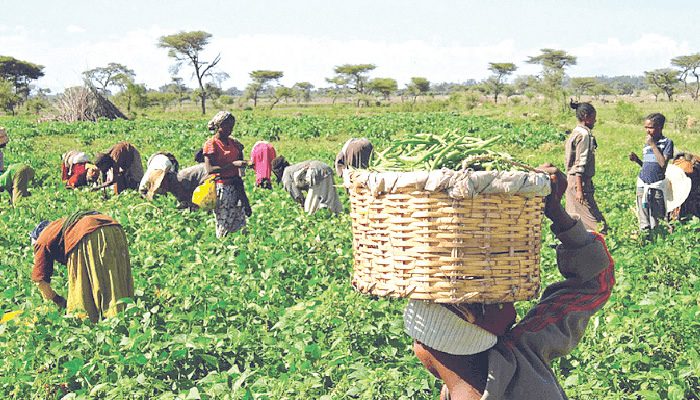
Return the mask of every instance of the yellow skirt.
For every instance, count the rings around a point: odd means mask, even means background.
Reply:
[[[117,305],[117,300],[128,297],[133,297],[134,293],[128,248],[125,234],[121,226],[114,225],[102,227],[84,237],[68,256],[67,260],[69,288],[67,303],[67,311],[75,313],[79,315],[84,313],[94,322],[106,317],[114,316],[126,306],[122,304]]]

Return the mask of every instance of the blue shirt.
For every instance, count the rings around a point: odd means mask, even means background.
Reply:
[[[638,177],[645,183],[651,183],[663,180],[665,177],[665,171],[658,163],[651,146],[645,145],[643,149],[642,166]],[[655,142],[658,149],[667,160],[673,158],[674,149],[673,142],[669,139],[663,136]]]

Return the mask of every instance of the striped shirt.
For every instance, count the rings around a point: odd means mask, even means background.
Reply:
[[[660,181],[665,178],[665,170],[658,163],[651,146],[645,145],[643,149],[642,166],[638,177],[646,184]],[[663,136],[656,141],[657,147],[667,161],[673,157],[674,149],[673,141]]]

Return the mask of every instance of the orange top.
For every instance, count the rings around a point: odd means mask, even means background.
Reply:
[[[234,139],[228,138],[225,142],[218,138],[212,137],[205,142],[203,146],[203,154],[209,157],[211,165],[216,166],[221,166],[232,163],[233,161],[242,160],[243,158],[242,144]],[[235,168],[224,170],[216,176],[221,179],[231,178],[240,176],[239,169],[238,167],[233,167]]]

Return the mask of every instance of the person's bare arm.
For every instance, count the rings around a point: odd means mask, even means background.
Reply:
[[[233,162],[233,163],[221,165],[221,166],[217,165],[213,165],[209,156],[204,154],[205,162],[205,167],[209,175],[214,174],[219,174],[225,171],[231,170],[235,168],[244,167],[247,165],[247,161],[243,160],[238,160]]]
[[[646,141],[647,145],[649,145],[651,149],[652,150],[656,160],[660,167],[665,169],[666,166],[668,161],[661,152],[657,146],[652,136],[651,135],[647,135]]]
[[[628,157],[630,161],[634,162],[640,166],[640,167],[642,166],[642,162],[641,160],[636,153],[632,152],[631,152]]]

